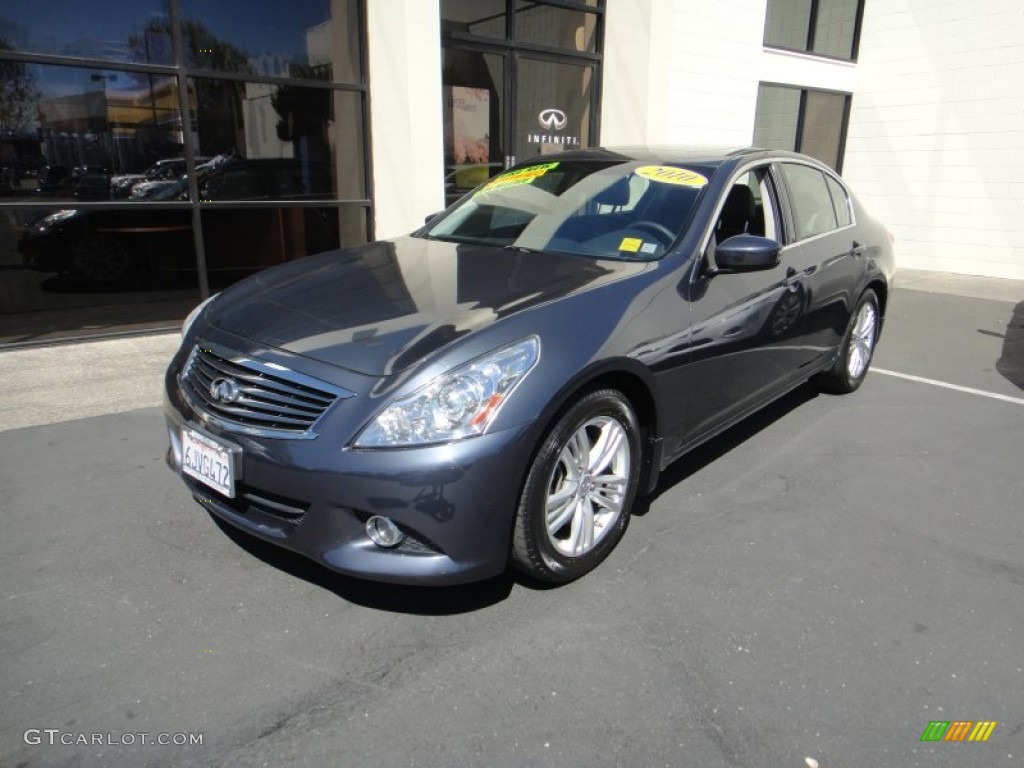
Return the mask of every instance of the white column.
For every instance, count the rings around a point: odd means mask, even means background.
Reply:
[[[420,0],[372,0],[366,3],[372,163],[375,212],[375,234],[378,239],[404,234],[421,225],[425,216],[444,208],[443,181],[443,138],[440,24],[439,3]]]

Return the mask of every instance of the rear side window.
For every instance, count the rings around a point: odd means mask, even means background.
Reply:
[[[848,194],[845,189],[840,183],[830,176],[826,175],[826,179],[836,213],[839,228],[849,226],[852,222],[852,217],[850,211],[850,203]]]
[[[797,239],[801,240],[828,232],[838,228],[838,221],[824,173],[810,166],[792,163],[783,163],[782,168],[793,209]]]

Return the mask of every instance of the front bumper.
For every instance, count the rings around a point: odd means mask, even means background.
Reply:
[[[166,374],[164,407],[169,440],[168,465],[180,475],[200,505],[222,520],[257,537],[306,556],[335,571],[367,579],[399,583],[434,585],[465,583],[494,576],[506,568],[519,493],[533,443],[531,427],[514,428],[448,444],[407,449],[355,450],[344,448],[351,434],[351,418],[341,413],[357,399],[336,402],[319,423],[315,440],[257,438],[206,423],[181,394],[176,379],[182,357],[180,353]],[[241,450],[232,500],[181,473],[181,425],[192,425]],[[371,514],[389,517],[407,534],[402,544],[390,550],[377,546],[367,536],[364,523]]]

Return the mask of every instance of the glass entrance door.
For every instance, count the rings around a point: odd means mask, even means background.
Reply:
[[[508,123],[506,55],[463,48],[444,48],[442,71],[444,132],[445,194],[446,206],[503,169],[506,163],[505,127]]]
[[[598,0],[561,0],[555,5],[539,0],[442,0],[444,153],[446,205],[513,164],[561,150],[591,146],[596,140],[599,65],[603,6]]]
[[[513,93],[515,121],[512,162],[522,162],[532,157],[569,149],[591,146],[591,129],[594,99],[593,86],[595,65],[589,63],[569,63],[518,56],[516,63],[516,81]]]

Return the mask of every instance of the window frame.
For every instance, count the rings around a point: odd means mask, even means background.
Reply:
[[[773,162],[773,168],[784,199],[783,203],[786,221],[786,230],[793,237],[784,244],[787,246],[807,243],[819,238],[830,236],[856,226],[857,222],[852,194],[839,175],[822,163],[810,162],[798,157],[777,158]],[[798,237],[797,219],[790,186],[782,166],[787,164],[804,166],[823,173],[826,188],[837,223],[836,228],[802,238]],[[828,183],[829,177],[838,184],[846,195],[850,222],[844,225],[838,224],[838,212],[835,206],[835,201]]]
[[[796,128],[793,141],[794,146],[786,149],[795,152],[802,152],[806,116],[807,96],[809,92],[814,92],[837,95],[845,98],[841,117],[839,137],[837,144],[836,167],[833,169],[837,176],[841,175],[844,161],[852,104],[853,94],[849,92],[829,89],[808,87],[794,84],[771,81],[758,81],[759,94],[762,87],[780,88],[798,91],[800,95],[798,107]],[[755,104],[755,119],[754,132],[757,128],[757,104]],[[778,147],[765,147],[765,149],[783,149]],[[820,158],[814,158],[826,165]]]

